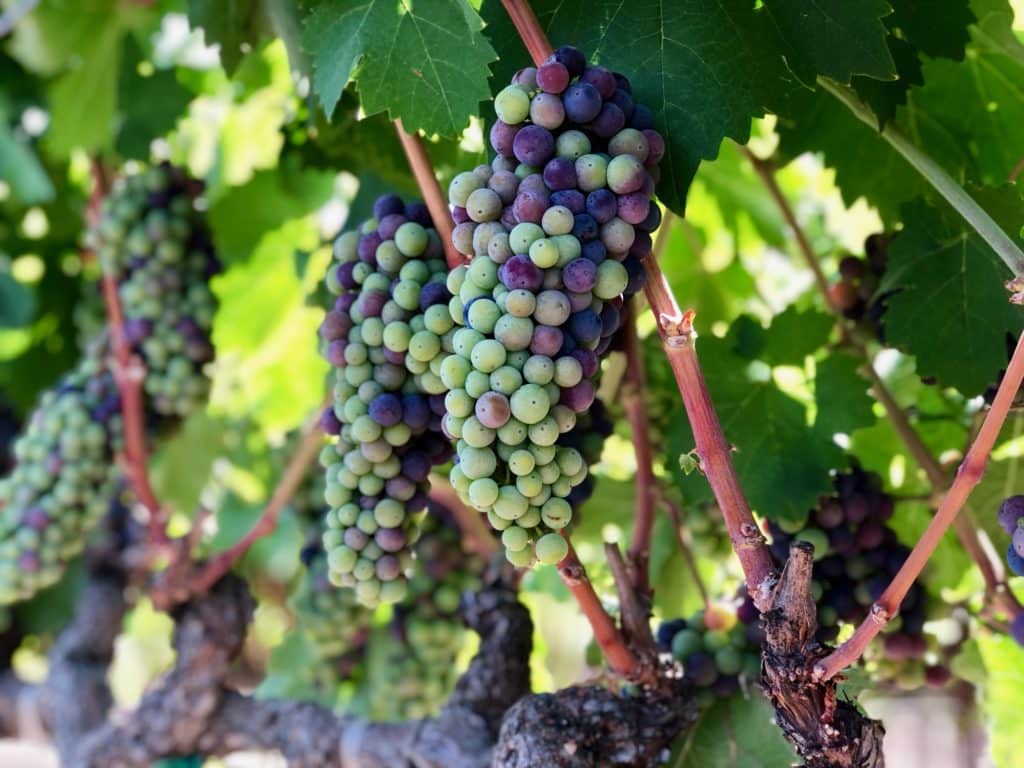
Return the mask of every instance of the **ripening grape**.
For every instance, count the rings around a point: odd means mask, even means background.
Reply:
[[[406,595],[406,575],[412,564],[411,547],[417,535],[417,516],[426,506],[427,477],[431,468],[448,460],[451,448],[439,431],[446,405],[468,417],[473,401],[465,398],[466,411],[458,410],[458,394],[445,383],[444,375],[459,375],[443,357],[452,351],[456,328],[447,308],[453,299],[445,285],[446,270],[441,243],[422,204],[407,204],[391,194],[375,201],[374,216],[355,231],[342,234],[333,245],[336,262],[327,273],[327,286],[336,297],[321,326],[325,357],[335,368],[334,404],[322,413],[322,429],[337,440],[320,456],[326,479],[324,497],[328,506],[323,541],[332,584],[353,588],[358,602],[367,606],[400,601]],[[499,368],[502,349],[480,350],[481,365]],[[474,188],[459,190],[468,198]]]
[[[491,165],[457,175],[448,189],[456,226],[452,243],[472,261],[448,275],[450,319],[459,327],[439,375],[448,390],[443,428],[456,445],[457,458],[451,481],[464,502],[483,512],[502,535],[509,560],[518,565],[561,560],[567,549],[559,532],[571,522],[573,505],[589,497],[588,466],[593,460],[582,455],[580,421],[594,407],[599,361],[621,324],[621,303],[643,285],[641,259],[651,251],[651,233],[660,225],[660,209],[651,201],[665,142],[650,126],[649,111],[633,104],[628,80],[601,67],[588,67],[580,50],[561,48],[540,68],[523,70],[495,99],[496,121],[489,136],[497,156]]]
[[[848,254],[839,261],[839,273],[836,280],[828,289],[830,301],[842,312],[843,316],[857,322],[884,344],[884,317],[886,300],[892,295],[891,291],[879,294],[877,290],[885,272],[888,259],[888,249],[893,236],[882,233],[875,233],[866,238],[864,246],[864,257],[860,258]]]
[[[714,603],[687,619],[676,619],[664,622],[658,628],[656,635],[659,646],[682,664],[684,676],[692,681],[697,688],[697,700],[701,707],[708,708],[718,698],[726,698],[744,690],[760,681],[762,633],[759,624],[760,615],[744,589],[735,601]]]
[[[209,334],[216,304],[207,282],[219,269],[208,230],[197,202],[202,187],[179,169],[165,164],[117,179],[103,203],[100,220],[87,237],[108,274],[115,279],[123,314],[126,342],[146,366],[143,387],[148,429],[161,432],[203,405],[210,386],[204,369],[214,356]],[[121,480],[115,457],[122,441],[121,400],[107,363],[108,345],[105,333],[89,344],[80,363],[52,390],[44,394],[15,447],[16,467],[0,487],[0,604],[21,600],[56,581],[70,560],[84,549],[87,535],[105,515]]]

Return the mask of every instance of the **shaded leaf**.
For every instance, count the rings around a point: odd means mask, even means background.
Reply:
[[[817,410],[814,425],[815,429],[827,435],[838,433],[848,434],[860,428],[869,426],[875,422],[872,397],[868,394],[869,383],[857,372],[861,362],[850,354],[836,353],[816,362],[814,387]]]
[[[796,755],[773,722],[773,713],[765,698],[758,690],[745,699],[741,694],[717,701],[707,710],[701,714],[699,720],[674,753],[668,764],[672,768],[705,768],[709,766],[729,766],[733,768],[773,768],[793,764]]]

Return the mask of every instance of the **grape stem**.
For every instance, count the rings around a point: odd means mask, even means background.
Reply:
[[[796,217],[793,209],[778,183],[772,161],[757,156],[744,146],[741,150],[753,167],[792,231],[801,255],[816,277],[816,283],[827,306],[839,323],[848,344],[863,362],[862,369],[871,383],[874,395],[885,411],[894,429],[914,459],[923,470],[932,488],[932,499],[950,484],[945,472],[923,441],[873,365],[869,351],[846,319],[830,294],[828,282],[824,277],[818,258]],[[1007,587],[1003,568],[987,537],[978,527],[967,507],[955,519],[953,525],[961,544],[978,566],[986,585],[986,597],[992,605],[1013,617],[1022,611],[1022,607]]]
[[[455,491],[447,480],[439,475],[435,474],[430,477],[430,487],[429,496],[439,504],[452,512],[466,547],[486,560],[490,559],[499,549],[499,542],[491,532],[479,513],[463,504]]]
[[[831,654],[814,666],[815,677],[820,680],[830,679],[859,658],[870,642],[896,613],[908,590],[923,568],[983,474],[990,454],[1012,405],[1013,399],[1024,377],[1024,333],[1019,340],[991,407],[974,442],[957,471],[956,476],[929,525],[892,581],[872,608],[868,618],[857,628],[852,636]]]
[[[1024,253],[975,200],[930,156],[915,144],[890,121],[879,131],[879,135],[930,183],[934,188],[990,246],[1016,277],[1024,276]],[[879,121],[869,107],[861,101],[851,89],[824,77],[818,77],[818,84],[841,102],[860,120],[876,131]]]
[[[604,547],[606,559],[614,580],[620,603],[620,613],[623,632],[628,643],[646,656],[655,654],[655,643],[651,632],[649,602],[642,593],[638,592],[633,582],[633,578],[617,544],[605,541]]]
[[[404,128],[400,119],[394,121],[399,139],[431,217],[433,225],[444,247],[447,265],[451,270],[466,262],[464,258],[455,248],[452,240],[453,226],[451,214],[422,139],[418,135],[408,133]]]
[[[609,665],[615,673],[628,679],[636,679],[640,672],[640,663],[627,646],[622,634],[612,618],[602,604],[588,576],[573,547],[566,537],[569,548],[568,555],[556,566],[561,579],[571,593],[590,624],[596,641]]]
[[[646,380],[644,364],[637,331],[637,308],[635,299],[626,303],[623,327],[626,368],[623,381],[622,394],[623,407],[629,424],[637,465],[635,481],[637,494],[632,537],[628,551],[632,584],[637,591],[646,594],[650,592],[649,573],[650,550],[655,513],[656,482],[653,467],[653,452],[645,403]]]
[[[243,538],[229,548],[214,555],[195,575],[192,585],[192,594],[204,594],[228,572],[256,541],[271,534],[275,530],[281,512],[305,478],[324,444],[324,438],[319,425],[319,410],[309,419],[303,429],[302,435],[271,496],[259,517]]]
[[[160,548],[167,544],[166,514],[157,499],[148,475],[148,453],[146,441],[145,408],[143,393],[146,369],[141,359],[133,354],[125,339],[123,315],[115,277],[104,269],[101,284],[109,329],[112,355],[111,369],[120,394],[124,436],[124,446],[121,461],[125,474],[137,498],[148,513],[148,537],[151,547]],[[87,216],[91,227],[95,228],[98,223],[103,199],[109,190],[109,184],[101,160],[94,158],[92,164],[93,188],[87,208]]]

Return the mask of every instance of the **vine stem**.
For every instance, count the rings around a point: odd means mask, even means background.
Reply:
[[[167,545],[166,514],[157,499],[148,475],[148,452],[146,440],[146,425],[143,389],[146,373],[145,365],[139,357],[133,354],[125,338],[123,314],[115,277],[108,271],[108,264],[103,267],[101,286],[109,330],[112,357],[111,369],[120,394],[124,437],[122,460],[123,469],[138,500],[148,513],[148,541],[153,547],[159,548]],[[93,188],[87,208],[87,216],[90,227],[95,228],[99,221],[103,199],[109,191],[109,183],[101,161],[94,157],[92,164]]]
[[[192,584],[193,594],[203,594],[222,578],[256,541],[271,534],[276,528],[280,514],[306,476],[324,444],[324,438],[319,426],[319,411],[306,422],[300,440],[263,511],[245,536],[229,548],[214,555],[195,576]]]
[[[692,323],[695,313],[691,310],[683,313],[679,308],[657,261],[649,256],[642,260],[647,279],[644,290],[657,322],[665,353],[675,376],[693,432],[701,468],[711,487],[724,519],[734,549],[742,567],[750,595],[760,610],[768,610],[777,575],[772,557],[741,488],[731,458],[732,447],[727,441],[716,413],[695,350],[695,334]]]
[[[624,340],[626,363],[622,393],[623,406],[630,428],[637,464],[635,481],[637,493],[637,499],[633,522],[633,531],[628,552],[633,587],[643,593],[649,593],[649,563],[656,502],[656,481],[653,468],[653,452],[645,403],[646,393],[645,369],[637,331],[637,309],[635,299],[629,301],[625,307]]]
[[[629,649],[619,629],[610,615],[603,606],[573,546],[566,536],[569,547],[568,555],[556,566],[562,581],[569,590],[590,624],[596,641],[609,665],[615,673],[628,679],[636,677],[641,669],[637,659]]]
[[[872,608],[868,618],[860,624],[851,637],[828,656],[814,666],[815,677],[820,680],[830,679],[861,656],[869,643],[896,613],[908,590],[922,570],[948,528],[983,475],[990,454],[1012,405],[1014,396],[1024,377],[1024,334],[1022,334],[994,399],[975,440],[957,471],[956,476],[929,525],[892,581]]]
[[[445,252],[448,269],[454,269],[466,261],[455,248],[452,240],[453,224],[450,211],[422,139],[418,135],[407,132],[399,118],[394,121],[399,139],[431,217],[432,222],[442,242]]]
[[[990,246],[1016,277],[1024,276],[1024,253],[975,200],[933,159],[915,144],[890,121],[880,132],[880,136],[923,176]],[[877,129],[877,117],[850,89],[826,78],[818,77],[818,83],[846,106],[859,119],[873,129]]]
[[[527,0],[502,0],[503,5],[535,65],[540,66],[551,54],[553,50],[531,6]]]
[[[817,257],[796,217],[791,204],[779,186],[772,161],[757,156],[744,146],[742,151],[749,161],[793,232],[801,255],[816,277],[816,283],[827,306],[847,333],[847,341],[863,362],[863,370],[870,381],[874,395],[885,411],[895,431],[925,474],[932,489],[932,498],[948,485],[946,474],[911,423],[905,411],[899,405],[874,366],[866,345],[848,328],[839,306],[835,303]],[[1005,583],[1005,574],[991,546],[987,546],[968,508],[954,519],[953,526],[961,544],[978,566],[986,585],[987,596],[1002,610],[1014,617],[1023,609]]]

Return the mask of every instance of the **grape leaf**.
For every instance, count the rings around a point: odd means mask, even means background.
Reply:
[[[332,114],[347,82],[355,75],[366,114],[387,111],[392,118],[401,118],[407,130],[452,136],[460,134],[482,100],[488,99],[489,65],[496,55],[482,32],[482,21],[468,3],[452,0],[399,0],[391,3],[380,0],[328,0],[317,7],[307,19],[303,43],[313,56],[314,70],[313,86],[328,117]]]
[[[912,86],[924,84],[921,62],[914,47],[905,41],[890,35],[887,40],[898,74],[897,80],[883,81],[862,76],[854,76],[850,82],[857,93],[872,109],[876,116],[879,129],[894,118],[898,107],[907,103],[908,93]]]
[[[224,421],[212,418],[204,412],[199,411],[189,417],[178,431],[171,437],[161,442],[151,464],[150,475],[156,493],[163,503],[169,504],[179,513],[190,515],[197,509],[202,491],[206,487],[213,462],[223,450],[230,430]]]
[[[1011,275],[1006,267],[964,220],[949,209],[933,207],[919,200],[904,208],[905,229],[890,247],[888,267],[878,292],[898,291],[888,299],[885,318],[887,342],[915,355],[921,376],[934,377],[944,385],[953,386],[968,396],[982,393],[1006,364],[1005,334],[1018,334],[1024,324],[1020,310],[1009,304],[1003,284]],[[1009,186],[1004,193],[1015,198],[1020,220],[1024,220],[1024,203],[1016,190]]]
[[[988,720],[992,754],[995,764],[1001,766],[1015,766],[1019,759],[1021,742],[1024,738],[1024,719],[1020,715],[1020,692],[1024,684],[1024,650],[1004,633],[978,634],[976,641],[987,675],[981,693],[982,707]]]
[[[937,13],[934,3],[930,0],[887,0],[893,8],[893,13],[885,18],[887,27],[900,33],[901,37],[927,56],[934,58],[962,59],[968,39],[967,28],[975,19],[968,0],[945,0],[941,12]]]
[[[844,457],[829,435],[818,432],[809,425],[806,406],[783,391],[765,373],[768,369],[761,356],[770,330],[766,331],[752,318],[740,316],[724,339],[704,338],[698,344],[698,352],[711,395],[727,439],[735,446],[733,460],[740,482],[753,509],[770,519],[802,519],[821,494],[828,493],[831,487],[829,470],[844,464]],[[669,432],[669,455],[679,455],[692,449],[694,445],[691,429],[683,413],[672,418]],[[706,480],[697,472],[685,477],[679,471],[675,477],[685,497],[693,501],[708,501],[711,497]],[[785,478],[785,493],[779,493],[779,478]]]
[[[308,69],[300,43],[299,7],[295,0],[188,0],[188,18],[191,26],[202,28],[206,45],[219,45],[221,63],[227,73],[233,75],[247,53],[268,37],[279,36],[285,44],[293,70],[304,73]]]
[[[773,721],[773,713],[765,698],[758,690],[747,697],[737,695],[716,702],[701,715],[668,762],[669,768],[704,768],[708,766],[729,766],[733,768],[770,768],[793,764],[795,753]]]
[[[770,331],[766,336],[760,358],[771,365],[791,365],[802,366],[807,356],[815,352],[827,342],[835,323],[831,315],[815,309],[800,310],[794,304],[773,318]]]
[[[148,161],[150,156],[150,142],[172,130],[178,117],[183,114],[191,98],[191,93],[178,82],[173,70],[158,70],[144,75],[138,70],[143,55],[137,43],[129,37],[126,42],[119,75],[117,99],[121,109],[116,148],[123,157]]]
[[[813,87],[818,74],[848,84],[852,75],[864,75],[880,80],[892,80],[897,73],[886,42],[886,29],[881,19],[892,10],[884,0],[865,0],[853,4],[845,0],[818,0],[811,4],[803,0],[764,0],[762,11],[770,20],[779,34],[784,55],[791,70],[806,84]]]
[[[35,302],[32,292],[6,272],[0,271],[0,328],[17,328],[28,324],[32,319],[35,309]]]
[[[817,409],[814,424],[816,430],[828,435],[839,433],[849,434],[858,429],[869,426],[875,422],[872,399],[868,393],[868,382],[857,372],[861,362],[850,354],[836,353],[816,362],[815,367],[814,392]]]
[[[12,195],[26,205],[49,202],[54,197],[54,188],[32,147],[26,142],[19,140],[8,127],[6,117],[0,107],[0,179],[10,186]]]

